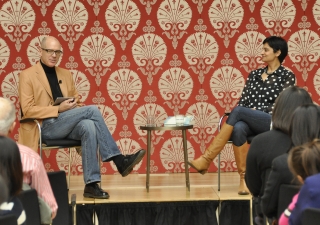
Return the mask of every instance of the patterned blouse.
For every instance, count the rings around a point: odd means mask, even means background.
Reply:
[[[270,75],[263,81],[261,76],[264,72],[266,68],[261,68],[253,71],[249,74],[240,99],[238,105],[249,108],[253,108],[267,113],[272,114],[272,110],[276,99],[283,90],[288,87],[295,85],[295,75],[290,71],[285,68],[281,65],[279,68]]]

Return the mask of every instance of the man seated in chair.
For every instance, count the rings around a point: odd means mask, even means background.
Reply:
[[[62,53],[60,43],[55,37],[47,36],[41,41],[41,53],[40,62],[20,73],[19,94],[23,118],[37,118],[42,125],[42,137],[46,139],[61,139],[66,138],[70,139],[81,140],[82,156],[82,162],[85,186],[83,197],[100,198],[104,199],[109,198],[109,194],[100,188],[98,184],[101,180],[100,168],[98,163],[97,150],[99,149],[100,155],[103,162],[113,161],[121,175],[125,177],[132,171],[134,166],[140,162],[145,154],[145,150],[141,149],[132,155],[122,155],[112,136],[109,131],[99,110],[96,106],[83,106],[80,102],[71,72],[60,67],[56,66]],[[39,134],[35,123],[22,123],[20,129],[19,142],[31,147],[37,151],[38,147]],[[54,102],[59,97],[72,97],[72,99],[66,100],[60,104],[54,106]]]
[[[29,189],[31,188],[36,190],[39,198],[39,204],[41,219],[42,224],[50,224],[55,216],[56,216],[58,207],[45,169],[42,161],[39,155],[33,150],[26,146],[18,144],[19,149],[21,157],[23,173],[23,189]],[[16,114],[14,105],[6,98],[0,97],[0,136],[9,136],[12,131],[13,131],[16,124],[15,120],[16,118]]]

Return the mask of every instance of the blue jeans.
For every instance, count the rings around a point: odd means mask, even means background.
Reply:
[[[98,182],[101,181],[100,169],[97,156],[97,149],[99,148],[101,159],[104,161],[109,161],[113,156],[120,155],[121,153],[106,125],[99,110],[96,106],[86,106],[77,108],[60,113],[57,118],[50,118],[43,120],[42,127],[42,137],[46,139],[53,139],[68,138],[77,140],[81,140],[83,172],[84,176],[84,183]]]
[[[232,142],[236,146],[241,146],[247,141],[247,137],[265,132],[270,130],[271,119],[271,115],[267,113],[257,110],[252,110],[254,109],[238,106],[233,109],[228,118],[226,123],[234,127],[231,137]]]

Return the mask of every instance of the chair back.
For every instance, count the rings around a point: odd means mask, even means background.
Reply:
[[[31,189],[27,190],[21,191],[19,195],[17,196],[21,202],[25,211],[26,215],[26,224],[39,225],[41,224],[40,213],[38,197],[37,192],[35,189]]]
[[[320,222],[320,209],[316,208],[307,208],[303,211],[302,218],[302,225],[318,225]]]
[[[293,196],[299,192],[300,188],[300,186],[299,185],[287,184],[282,184],[280,187],[279,195],[278,200],[278,212],[277,210],[278,219],[279,219],[281,215],[289,205],[291,203]]]
[[[47,172],[48,176],[52,189],[54,195],[58,205],[58,209],[56,217],[53,220],[52,225],[56,225],[69,224],[69,205],[68,194],[68,190],[65,171],[58,171],[54,172]]]
[[[17,225],[17,219],[15,215],[9,214],[11,215],[8,215],[0,216],[0,225]]]

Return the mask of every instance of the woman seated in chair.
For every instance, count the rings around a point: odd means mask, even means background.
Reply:
[[[281,93],[277,99],[272,114],[272,130],[263,133],[256,136],[251,143],[250,146],[247,157],[246,166],[246,172],[245,176],[246,184],[250,192],[254,197],[254,201],[256,217],[256,223],[263,221],[263,215],[260,207],[261,197],[264,193],[265,183],[271,169],[272,162],[274,158],[287,152],[292,148],[292,142],[289,133],[292,116],[296,108],[305,104],[312,104],[312,100],[309,94],[305,89],[295,86],[288,88]]]
[[[227,142],[231,139],[233,143],[233,148],[238,171],[240,178],[240,182],[238,194],[245,195],[249,193],[244,180],[246,165],[246,158],[248,150],[247,141],[248,136],[256,135],[264,132],[270,130],[271,116],[273,107],[275,100],[284,89],[295,84],[295,75],[281,65],[288,52],[288,46],[286,41],[280,37],[273,36],[266,38],[263,42],[262,57],[262,61],[266,63],[266,67],[255,70],[250,73],[247,80],[237,107],[232,110],[226,122],[222,127],[220,132],[211,143],[202,156],[189,162],[189,165],[202,174],[206,173],[212,161],[222,150]]]
[[[22,166],[19,149],[17,145],[14,141],[9,138],[0,135],[0,174],[4,179],[8,186],[9,192],[9,199],[5,202],[0,205],[0,216],[5,215],[12,214],[16,216],[18,225],[25,225],[26,215],[22,205],[20,201],[17,196],[22,189],[23,174],[22,170]]]

